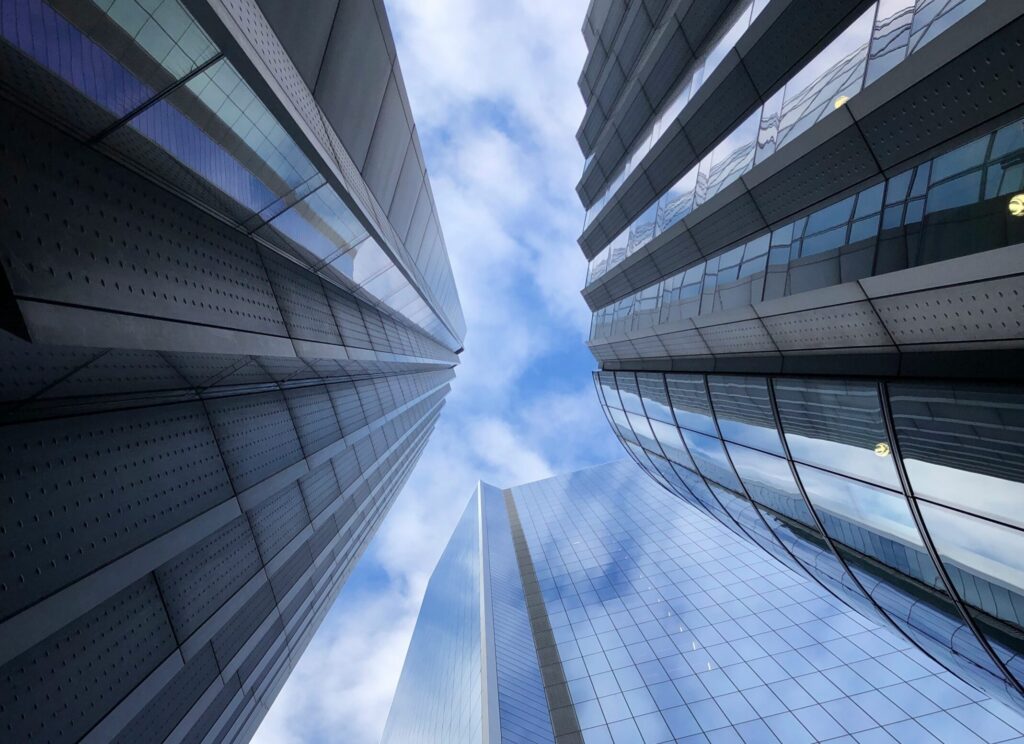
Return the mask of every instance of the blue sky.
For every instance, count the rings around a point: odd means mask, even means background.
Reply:
[[[590,315],[579,293],[587,268],[576,243],[584,215],[574,190],[584,162],[573,137],[584,110],[576,84],[586,52],[580,31],[587,0],[496,2],[492,0],[385,0],[469,329],[462,362],[439,424],[417,468],[253,740],[259,744],[318,742],[371,743],[379,740],[428,577],[478,479],[505,487],[624,456],[601,414],[590,376],[596,364],[584,344]]]

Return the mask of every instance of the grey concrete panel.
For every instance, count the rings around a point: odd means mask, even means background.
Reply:
[[[314,91],[315,97],[359,170],[363,169],[375,123],[391,72],[392,65],[373,5],[367,2],[346,0],[340,4],[324,58],[323,68]]]
[[[293,0],[257,0],[261,10],[308,87],[314,89],[340,0],[305,0],[302,4],[300,13]]]

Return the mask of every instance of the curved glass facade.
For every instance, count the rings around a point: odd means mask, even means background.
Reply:
[[[1024,410],[1020,389],[984,385],[661,373],[601,372],[595,374],[600,399],[615,433],[640,466],[665,487],[792,566],[799,566],[835,595],[874,618],[884,618],[933,659],[993,695],[1024,709],[1024,558],[1024,522],[1014,507],[1024,503]]]

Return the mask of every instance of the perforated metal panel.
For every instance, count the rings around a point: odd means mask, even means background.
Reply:
[[[213,637],[212,647],[221,670],[226,668],[233,658],[256,630],[276,608],[276,600],[268,583],[264,584],[234,615]]]
[[[1014,276],[990,281],[935,289],[872,300],[885,326],[897,344],[903,346],[922,344],[1003,340],[1024,338],[1024,277]]]
[[[174,677],[121,732],[114,740],[117,744],[136,744],[143,741],[162,741],[174,728],[218,675],[218,669],[211,646],[206,646],[181,669]]]
[[[4,167],[0,169],[0,188],[8,199],[7,218],[0,223],[0,257],[15,295],[284,336],[285,328],[260,258],[251,240],[131,172],[13,108],[10,103],[0,102],[0,115],[8,125],[5,134]]]
[[[4,529],[0,531],[0,549],[5,557],[0,563],[0,615],[6,617],[232,496],[230,485],[201,404],[193,403],[0,427],[0,476],[5,493]]]
[[[328,304],[321,281],[314,275],[296,264],[269,251],[262,250],[263,259],[285,322],[291,337],[341,345],[341,337]]]
[[[339,495],[340,489],[332,463],[327,461],[299,479],[298,484],[309,515],[314,518]]]
[[[146,577],[111,598],[20,656],[0,668],[0,729],[8,742],[42,741],[71,742],[78,740],[116,704],[174,651],[176,644],[156,584],[151,577]]]
[[[247,518],[240,516],[192,548],[184,554],[161,567],[154,573],[178,639],[185,640],[262,566]]]
[[[293,483],[284,489],[263,501],[259,506],[247,513],[250,525],[262,560],[265,564],[272,558],[310,522],[298,483]]]
[[[325,387],[320,385],[285,390],[285,396],[303,451],[308,455],[317,451],[341,438],[341,433],[332,403]]]
[[[238,491],[248,488],[301,459],[303,455],[283,394],[279,392],[266,393],[207,401],[206,405],[218,443],[233,484]]]
[[[837,348],[848,349],[869,346],[892,347],[891,339],[868,302],[864,301],[762,318],[763,323],[780,350]]]
[[[864,117],[859,123],[864,136],[882,167],[889,168],[910,156],[941,144],[953,134],[971,129],[1006,111],[1019,105],[1023,76],[1021,51],[1024,46],[1024,18],[1019,18],[930,75],[897,98]]]
[[[355,384],[329,384],[327,388],[343,433],[345,436],[367,424],[367,418],[363,411]]]
[[[302,574],[312,564],[312,556],[307,543],[300,547],[271,577],[271,585],[278,602],[280,603]]]
[[[182,740],[182,744],[201,744],[207,733],[212,730],[217,721],[239,690],[240,686],[236,677],[231,677],[225,682],[224,686],[209,705],[202,713]]]

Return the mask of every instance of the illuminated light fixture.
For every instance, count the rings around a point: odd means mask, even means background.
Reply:
[[[1010,198],[1008,205],[1008,208],[1011,215],[1015,217],[1024,217],[1024,193],[1018,193]]]
[[[878,442],[874,447],[874,452],[877,456],[881,457],[885,457],[889,455],[891,451],[889,444],[885,442]]]
[[[839,109],[849,101],[849,96],[841,95],[835,99],[834,104],[834,109]]]

